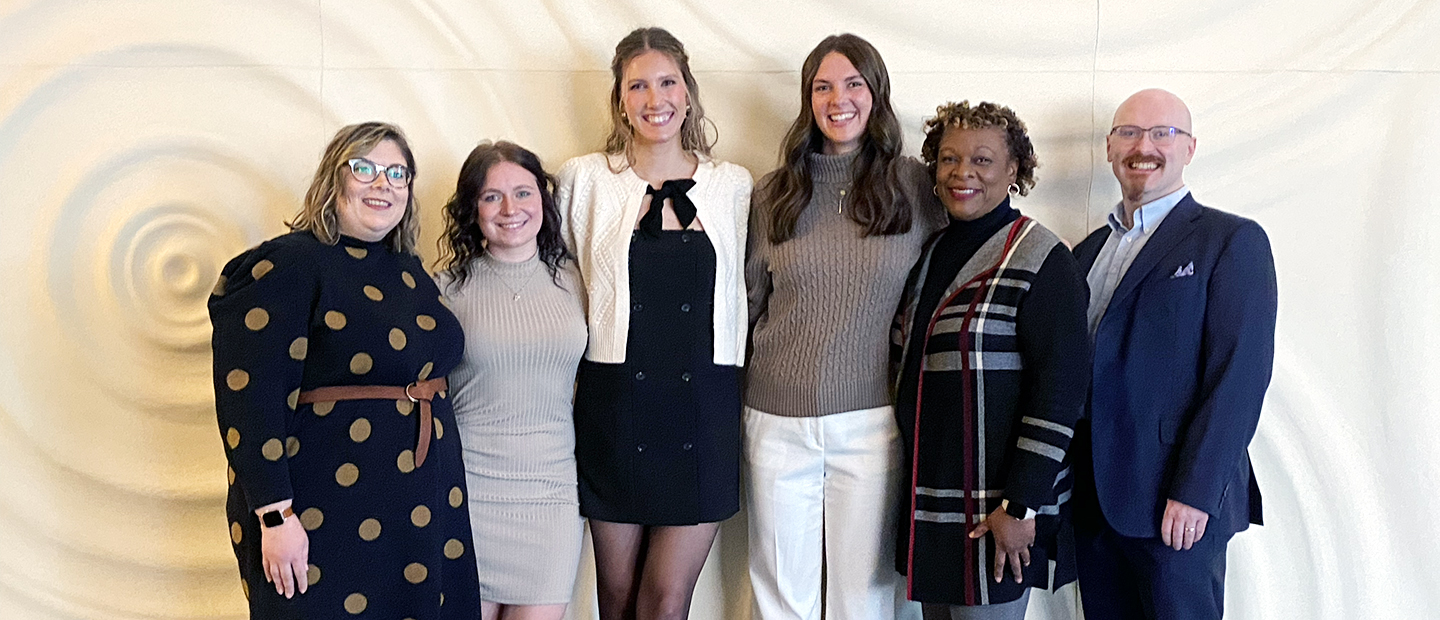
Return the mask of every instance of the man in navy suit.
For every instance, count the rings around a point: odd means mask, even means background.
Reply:
[[[1199,205],[1186,187],[1181,174],[1197,150],[1188,109],[1177,96],[1162,90],[1144,90],[1130,97],[1117,109],[1107,141],[1107,158],[1122,189],[1122,199],[1104,225],[1074,249],[1090,286],[1089,324],[1094,343],[1093,378],[1087,418],[1077,427],[1075,522],[1082,602],[1087,620],[1130,619],[1217,619],[1222,616],[1226,545],[1233,534],[1261,521],[1260,497],[1246,449],[1254,434],[1272,369],[1277,293],[1273,261],[1267,237],[1257,222]]]

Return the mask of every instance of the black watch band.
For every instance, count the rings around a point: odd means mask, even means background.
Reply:
[[[285,507],[283,511],[277,510],[267,511],[261,515],[261,521],[265,528],[270,528],[277,527],[283,524],[286,518],[294,515],[293,510],[289,507]]]
[[[1005,510],[1006,514],[1016,519],[1025,519],[1027,515],[1027,507],[1015,501],[1008,501]]]

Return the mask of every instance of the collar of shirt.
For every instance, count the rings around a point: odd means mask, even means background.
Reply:
[[[1135,228],[1139,228],[1145,235],[1152,234],[1161,223],[1167,214],[1189,193],[1188,186],[1183,186],[1177,190],[1143,205],[1135,212],[1134,219],[1137,226],[1127,229],[1123,224],[1124,207],[1123,202],[1117,204],[1107,220],[1108,224],[1113,231],[1123,236]]]

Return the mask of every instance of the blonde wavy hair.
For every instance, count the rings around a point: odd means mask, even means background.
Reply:
[[[397,225],[382,239],[392,251],[415,255],[419,229],[419,218],[415,202],[414,181],[416,170],[414,156],[403,133],[397,126],[380,122],[365,122],[341,127],[325,149],[299,212],[286,224],[293,231],[310,231],[324,244],[333,245],[337,243],[340,235],[337,208],[351,173],[347,162],[351,159],[364,156],[385,140],[393,141],[401,150],[412,176],[405,211]]]
[[[711,149],[715,141],[706,131],[714,132],[713,123],[706,118],[700,99],[699,86],[690,68],[688,55],[682,43],[666,30],[657,26],[633,30],[617,44],[611,66],[613,82],[609,103],[612,130],[606,141],[605,152],[611,155],[628,154],[634,138],[633,130],[624,117],[622,94],[625,67],[631,60],[649,51],[657,51],[666,55],[677,65],[687,90],[689,107],[685,114],[680,132],[681,148],[707,160],[711,155]]]

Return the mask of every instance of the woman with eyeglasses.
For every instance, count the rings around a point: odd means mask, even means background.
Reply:
[[[575,416],[581,513],[589,518],[595,551],[601,620],[686,618],[695,585],[720,524],[738,511],[740,406],[738,374],[745,346],[746,318],[742,267],[751,178],[743,168],[711,158],[704,112],[683,45],[663,28],[641,28],[620,40],[611,65],[614,81],[609,103],[613,128],[604,151],[572,159],[559,170],[557,200],[565,217],[564,231],[577,259],[588,294],[589,347],[579,369]]]
[[[951,223],[925,247],[908,280],[896,320],[892,362],[897,371],[897,417],[905,447],[904,486],[895,499],[903,516],[897,537],[897,569],[908,576],[908,598],[924,603],[926,620],[1024,620],[1030,588],[1051,585],[1050,559],[1056,560],[1055,586],[1075,580],[1074,545],[1060,518],[1073,484],[1067,453],[1088,387],[1090,374],[1084,276],[1067,246],[1044,226],[1020,213],[1011,202],[1034,188],[1037,158],[1024,124],[1010,108],[986,102],[973,105],[965,102],[944,104],[928,122],[921,152]]]
[[[454,194],[446,206],[440,284],[465,332],[465,358],[451,375],[452,395],[464,457],[482,598],[481,620],[561,620],[572,596],[582,548],[583,526],[577,498],[573,404],[576,369],[587,343],[583,293],[578,272],[560,234],[560,215],[553,198],[554,182],[535,154],[513,143],[502,141],[477,145],[462,165]]]
[[[422,620],[474,619],[480,606],[459,439],[447,393],[446,375],[462,360],[461,328],[414,251],[420,219],[412,191],[416,163],[402,132],[392,125],[370,122],[342,127],[326,148],[299,213],[288,224],[292,232],[264,242],[228,261],[210,298],[217,419],[229,465],[228,521],[252,619],[376,617]]]

